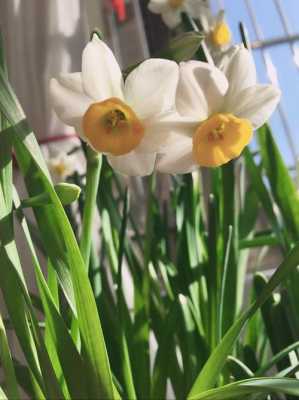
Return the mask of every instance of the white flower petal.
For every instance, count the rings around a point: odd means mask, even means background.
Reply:
[[[211,114],[219,109],[223,103],[223,99],[228,87],[228,83],[226,78],[222,72],[217,68],[206,63],[198,61],[190,61],[185,63],[180,63],[180,78],[177,91],[176,102],[177,109],[181,115],[197,118],[198,121],[204,120]]]
[[[167,115],[147,126],[146,125],[145,135],[138,147],[138,151],[143,152],[163,152],[166,148],[166,152],[169,145],[172,145],[174,136],[185,136],[190,139],[193,135],[199,122],[197,119],[187,118],[182,118],[179,114],[174,112]]]
[[[125,100],[133,109],[140,119],[144,119],[151,118],[159,114],[167,112],[174,108],[175,100],[175,96],[179,75],[178,67],[176,63],[172,61],[160,59],[148,59],[142,63],[130,73],[125,83]]]
[[[272,85],[256,85],[254,86],[243,90],[236,98],[232,99],[231,103],[226,105],[226,111],[230,112],[239,117],[250,120],[255,130],[256,129],[263,125],[268,120],[278,104],[280,99],[281,93],[279,89]]]
[[[220,62],[219,67],[225,74],[229,82],[229,88],[227,94],[228,98],[237,96],[241,91],[247,88],[256,84],[256,70],[255,66],[254,61],[250,52],[242,46],[234,46],[224,57]]]
[[[155,165],[156,157],[155,153],[148,154],[140,153],[135,150],[125,155],[119,156],[108,155],[107,158],[112,168],[121,174],[131,176],[144,176],[149,175],[153,172]]]
[[[65,179],[68,176],[72,174],[76,171],[80,174],[86,173],[86,159],[83,152],[81,148],[81,144],[79,138],[72,135],[64,135],[59,138],[59,140],[42,144],[42,151],[55,183]],[[56,166],[63,166],[62,170],[57,170]]]
[[[82,72],[83,86],[86,93],[96,101],[101,101],[111,97],[117,97],[123,100],[123,80],[120,68],[110,48],[94,34],[92,40],[88,43],[83,52],[82,59]]]
[[[159,14],[163,12],[169,8],[169,5],[168,0],[151,0],[148,5],[148,8],[151,12]]]
[[[50,95],[53,107],[59,118],[65,123],[74,127],[82,117],[92,102],[92,100],[83,93],[79,91],[80,86],[76,77],[64,75],[62,78],[55,79],[51,79],[50,84]]]
[[[65,87],[73,91],[81,94],[85,94],[83,88],[82,80],[82,76],[80,72],[75,72],[77,73],[71,73],[61,74],[59,77],[59,82]]]
[[[158,156],[158,159],[156,165],[156,170],[163,173],[176,174],[183,174],[191,172],[198,168],[198,165],[194,161],[192,155],[192,139],[188,138],[184,138],[178,135],[174,139],[172,145],[167,148],[167,153]]]
[[[178,26],[181,22],[181,9],[169,9],[162,13],[162,15],[161,15],[164,22],[170,29],[172,29]]]

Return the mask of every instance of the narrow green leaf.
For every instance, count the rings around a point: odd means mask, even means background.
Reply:
[[[191,397],[196,394],[199,394],[211,388],[212,388],[224,365],[227,357],[230,353],[233,346],[236,340],[239,336],[246,323],[265,302],[280,283],[283,282],[288,275],[299,263],[299,244],[292,249],[292,250],[273,275],[256,301],[256,302],[251,305],[234,324],[228,331],[220,343],[213,352],[198,376],[189,395]]]
[[[162,334],[160,338],[158,338],[159,344],[157,353],[155,358],[152,382],[151,394],[150,398],[155,399],[166,399],[167,380],[170,375],[170,370],[174,367],[170,361],[170,355],[175,353],[175,343],[173,339],[173,333],[176,329],[178,308],[176,304],[174,304],[166,317],[162,327]]]
[[[263,365],[255,372],[255,376],[260,376],[264,374],[269,370],[282,359],[288,357],[290,352],[291,352],[298,349],[299,347],[299,341],[297,341],[292,344],[273,356],[268,362]]]
[[[17,159],[21,170],[24,175],[27,188],[30,196],[47,190],[51,198],[52,204],[39,211],[35,210],[36,217],[45,247],[49,253],[53,266],[59,266],[65,271],[69,271],[73,288],[82,342],[82,348],[88,383],[89,396],[96,398],[104,397],[113,399],[118,397],[116,390],[113,386],[111,373],[100,322],[95,301],[81,254],[69,221],[53,187],[44,161],[33,133],[18,124],[23,118],[23,114],[16,105],[15,97],[8,83],[3,75],[3,71],[0,71],[0,109],[14,128],[12,135]]]
[[[137,398],[134,385],[129,352],[125,329],[124,313],[125,309],[125,302],[123,290],[122,279],[122,267],[123,263],[124,247],[126,239],[126,234],[128,214],[128,190],[126,189],[124,196],[123,212],[121,229],[120,234],[118,254],[118,269],[117,292],[117,300],[119,319],[119,327],[121,359],[121,366],[126,395],[127,394],[128,398],[133,400]]]
[[[299,198],[298,193],[292,178],[275,142],[269,126],[265,125],[258,130],[258,138],[260,145],[263,166],[267,172],[267,176],[269,180],[273,196],[282,213],[284,219],[289,232],[292,233],[293,241],[296,242],[299,236]]]
[[[277,293],[275,294],[273,293],[261,307],[261,312],[265,326],[269,342],[272,350],[272,354],[276,354],[289,345],[293,342],[293,337],[290,325],[289,325],[286,312],[282,308],[281,299],[281,295]],[[254,287],[256,291],[258,297],[264,289],[268,281],[266,277],[262,273],[257,273],[254,277]],[[278,362],[277,367],[279,371],[288,367],[289,363],[287,359],[283,359]],[[284,333],[282,336],[280,331],[277,330],[277,326],[284,326]]]
[[[251,378],[255,375],[253,373],[248,366],[244,364],[241,360],[235,357],[231,356],[229,356],[227,360],[227,366],[229,369],[231,373],[236,380],[239,380],[247,378]]]
[[[6,395],[1,387],[0,388],[0,399],[3,400],[8,400]]]
[[[259,394],[264,393],[269,394],[274,393],[287,394],[297,396],[299,396],[299,382],[297,379],[279,378],[253,378],[255,379],[250,379],[233,383],[222,387],[217,389],[213,389],[200,394],[191,396],[189,400],[230,400],[235,398],[239,399],[251,394]]]
[[[280,224],[274,211],[273,207],[274,205],[270,194],[263,180],[263,176],[261,170],[256,164],[253,157],[248,148],[245,148],[243,154],[245,161],[246,167],[252,184],[258,196],[259,200],[263,207],[263,209],[268,217],[271,224],[276,234],[279,239],[282,246],[286,247],[285,240],[282,233]]]
[[[155,200],[156,176],[152,174],[149,179],[148,186],[146,225],[146,229],[144,243],[143,264],[144,268],[143,270],[141,287],[134,287],[134,307],[135,319],[133,345],[134,349],[132,364],[138,366],[137,370],[133,370],[136,390],[139,397],[150,397],[150,384],[151,380],[150,371],[150,358],[149,343],[150,327],[149,323],[150,301],[150,287],[151,281],[149,272],[151,260],[153,256],[152,248],[153,242],[153,217],[155,209]]]
[[[20,399],[17,381],[11,355],[4,325],[0,314],[0,357],[4,372],[5,375],[6,389],[9,398],[14,399]]]
[[[32,258],[37,284],[43,305],[46,319],[46,325],[49,330],[50,337],[54,347],[53,351],[57,352],[58,357],[61,364],[62,371],[68,386],[71,396],[75,398],[86,399],[87,398],[86,382],[85,377],[82,373],[84,366],[65,324],[57,309],[44,277],[41,270],[30,235],[29,229],[24,216],[19,211],[18,216],[26,239],[29,247]],[[15,206],[18,207],[20,203],[16,191],[14,197]]]
[[[224,303],[227,281],[228,266],[230,255],[232,240],[233,229],[232,226],[229,226],[228,240],[227,241],[224,261],[223,272],[221,281],[220,294],[218,306],[218,314],[217,312],[218,320],[218,338],[217,342],[219,342],[222,338],[223,317]]]
[[[101,155],[90,148],[86,148],[87,166],[86,186],[85,191],[85,201],[83,213],[82,230],[80,242],[80,248],[84,262],[88,271],[89,266],[89,262],[91,249],[92,237],[92,230],[93,224],[96,205],[96,199],[99,185],[102,160]]]
[[[241,250],[242,249],[267,246],[275,246],[280,245],[280,242],[276,235],[260,235],[251,239],[247,239],[241,240],[239,245]]]

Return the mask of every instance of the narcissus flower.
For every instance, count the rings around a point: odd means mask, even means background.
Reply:
[[[181,16],[182,12],[186,12],[192,17],[197,17],[200,11],[201,4],[204,0],[150,0],[148,7],[151,12],[155,13],[160,14],[165,24],[170,28],[174,28],[181,23]]]
[[[60,136],[56,141],[52,142],[49,137],[49,142],[45,141],[42,144],[42,149],[45,159],[54,182],[57,183],[61,182],[76,172],[80,175],[86,173],[86,162],[85,157],[81,148],[80,140],[77,138],[70,135]]]
[[[264,85],[256,84],[256,73],[254,64],[250,54],[244,47],[235,47],[221,61],[219,68],[199,61],[192,61],[180,64],[180,79],[178,87],[176,105],[182,119],[173,130],[172,144],[168,147],[163,156],[158,159],[157,170],[168,173],[187,173],[199,166],[212,167],[217,167],[239,156],[244,148],[251,140],[253,131],[265,123],[273,112],[280,99],[280,92],[274,85]]]
[[[168,60],[156,59],[149,59],[142,63],[131,72],[124,83],[120,68],[113,54],[103,41],[102,42],[95,34],[84,50],[82,58],[82,72],[64,75],[57,79],[51,79],[50,91],[54,108],[62,121],[74,127],[83,140],[87,141],[96,151],[106,154],[110,163],[115,170],[127,175],[147,175],[153,172],[156,159],[156,154],[164,140],[168,137],[168,129],[166,122],[174,112],[175,102],[175,94],[179,76],[179,69],[176,63]]]
[[[223,10],[220,10],[216,16],[213,15],[209,7],[205,5],[203,5],[198,15],[198,17],[201,23],[203,30],[206,35],[207,43],[212,51],[222,51],[226,50],[229,46],[231,41],[231,32],[229,27],[225,20],[225,14]]]

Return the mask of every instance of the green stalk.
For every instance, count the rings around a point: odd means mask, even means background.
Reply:
[[[98,153],[97,153],[88,146],[86,150],[87,168],[86,182],[85,193],[85,200],[83,213],[82,230],[80,242],[80,247],[81,253],[87,269],[88,271],[91,250],[92,230],[94,215],[96,207],[96,200],[99,184],[101,167],[102,163],[102,156]]]
[[[208,333],[208,338],[211,351],[216,347],[217,343],[217,322],[218,300],[218,267],[217,250],[218,228],[217,226],[219,223],[217,216],[217,201],[212,193],[209,197],[208,210],[208,256],[209,254],[208,264],[206,270],[206,274],[208,293],[209,318]]]
[[[119,317],[120,341],[121,365],[125,388],[128,399],[132,400],[137,399],[136,393],[135,391],[132,373],[131,364],[127,341],[125,329],[125,324],[123,312],[124,310],[125,301],[123,293],[122,278],[122,270],[124,250],[125,239],[127,225],[128,213],[128,191],[127,187],[124,196],[124,200],[122,222],[119,242],[118,257],[118,266],[117,289],[118,317]]]
[[[145,324],[147,325],[146,350],[146,355],[145,353],[147,364],[146,363],[147,370],[145,376],[145,388],[147,389],[146,394],[150,396],[150,360],[149,356],[150,352],[149,345],[149,337],[150,329],[149,325],[150,309],[150,275],[149,266],[151,258],[152,243],[153,235],[153,223],[154,195],[156,184],[156,178],[155,174],[151,174],[149,182],[148,197],[146,224],[145,238],[144,247],[144,276],[142,288],[143,293],[144,297],[145,307],[145,317],[146,319]]]
[[[135,382],[138,395],[144,398],[149,398],[150,394],[151,379],[150,374],[149,337],[150,329],[149,323],[150,309],[150,275],[149,266],[151,259],[151,255],[153,235],[153,222],[154,200],[154,195],[156,180],[155,174],[150,176],[148,188],[146,225],[144,243],[144,266],[142,278],[141,288],[140,292],[135,292],[135,328],[134,359],[135,363],[138,367],[135,371]]]
[[[86,146],[85,153],[87,164],[87,168],[85,192],[85,199],[83,212],[82,229],[80,241],[80,249],[87,272],[89,268],[91,250],[93,221],[95,212],[97,195],[99,184],[102,161],[102,156],[94,151],[90,146]],[[71,327],[71,333],[74,340],[77,345],[78,349],[80,348],[79,325],[77,320],[73,319]]]
[[[255,373],[255,377],[258,377],[263,375],[270,369],[278,362],[284,358],[288,357],[289,353],[299,348],[299,341],[297,341],[292,344],[273,356],[270,360],[259,368]]]
[[[224,261],[223,273],[220,286],[220,297],[218,307],[218,311],[217,316],[218,320],[217,327],[218,327],[217,332],[218,336],[217,337],[217,344],[221,341],[223,334],[223,315],[224,303],[226,287],[227,279],[228,267],[230,254],[232,241],[233,228],[230,224],[228,232],[228,239],[227,241],[225,254]]]

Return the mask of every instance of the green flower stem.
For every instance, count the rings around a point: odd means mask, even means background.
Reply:
[[[147,209],[144,245],[144,265],[142,279],[141,290],[138,294],[138,298],[137,303],[135,297],[135,311],[136,319],[135,323],[136,327],[135,338],[135,354],[138,358],[138,369],[135,373],[136,378],[135,380],[137,392],[139,396],[142,394],[144,398],[149,398],[151,386],[150,365],[149,337],[150,333],[150,323],[149,319],[150,315],[150,271],[149,271],[152,254],[153,232],[154,195],[156,184],[156,178],[154,174],[149,179],[148,186]]]
[[[88,270],[90,258],[91,249],[92,231],[94,216],[96,205],[96,200],[99,184],[101,167],[102,163],[102,156],[94,151],[88,146],[86,150],[87,168],[86,182],[85,195],[85,200],[83,213],[82,230],[80,242],[80,247],[81,253],[87,269]]]
[[[122,362],[121,361],[121,366],[124,382],[126,393],[129,399],[132,400],[137,399],[137,398],[134,386],[132,371],[130,358],[125,329],[125,323],[123,315],[123,311],[125,304],[122,282],[122,270],[124,250],[125,245],[127,224],[128,216],[128,189],[126,188],[124,195],[124,200],[122,220],[119,242],[118,257],[118,265],[117,288],[117,302],[118,306],[119,326],[120,353]]]
[[[156,178],[155,174],[151,174],[149,182],[148,197],[147,211],[146,220],[146,225],[144,247],[144,264],[145,274],[144,287],[143,285],[144,290],[146,309],[147,314],[149,314],[150,302],[150,282],[149,265],[151,258],[152,243],[153,233],[153,225],[154,203],[154,196],[156,185]]]
[[[97,153],[88,146],[86,146],[85,152],[87,163],[87,169],[85,193],[85,199],[83,213],[82,229],[80,243],[80,250],[87,270],[88,272],[89,267],[91,251],[93,221],[96,205],[96,200],[99,184],[102,161],[102,156],[98,153]],[[71,334],[75,343],[76,343],[79,350],[81,348],[78,321],[73,319],[71,327]]]

